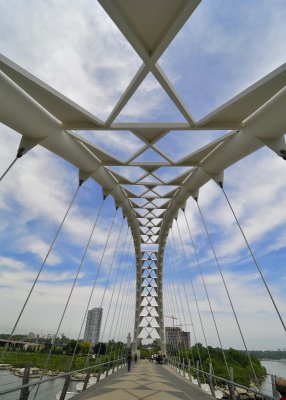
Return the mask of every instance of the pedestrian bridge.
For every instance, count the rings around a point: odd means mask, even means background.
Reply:
[[[99,0],[97,22],[92,25],[86,11],[80,19],[85,26],[94,25],[106,33],[103,41],[107,44],[116,30],[122,54],[116,46],[117,60],[100,69],[101,54],[94,58],[91,50],[81,67],[94,79],[107,80],[112,68],[125,64],[125,87],[120,78],[111,85],[116,92],[113,106],[107,102],[102,119],[74,102],[4,55],[0,55],[0,118],[6,134],[0,183],[2,228],[0,266],[3,272],[3,307],[9,328],[1,354],[0,363],[13,363],[13,346],[19,333],[30,332],[30,326],[49,335],[37,335],[36,352],[47,355],[41,366],[41,382],[48,382],[45,373],[64,361],[61,371],[67,379],[60,400],[69,391],[70,377],[75,370],[88,371],[93,358],[117,371],[76,398],[123,399],[197,399],[208,396],[176,373],[174,369],[189,377],[191,368],[206,380],[219,379],[209,350],[211,344],[218,348],[228,377],[224,384],[230,385],[229,396],[233,397],[232,387],[235,380],[225,349],[237,346],[245,353],[251,382],[260,387],[249,349],[264,344],[267,334],[278,348],[285,334],[282,283],[285,276],[283,268],[285,255],[284,176],[286,153],[285,133],[286,81],[286,64],[281,65],[259,77],[249,86],[227,101],[195,119],[192,108],[207,100],[206,92],[198,91],[190,103],[186,103],[176,89],[177,80],[185,80],[186,69],[169,78],[166,54],[176,45],[180,56],[184,55],[191,41],[176,42],[189,36],[184,26],[195,27],[190,38],[196,39],[203,24],[200,15],[207,15],[213,5],[197,0]],[[129,374],[120,366],[125,362],[127,350],[148,352],[148,345],[156,345],[161,353],[166,354],[173,367],[140,361]],[[159,88],[167,100],[161,107],[154,107],[157,92],[139,92],[145,84]],[[33,385],[24,373],[23,387],[15,389],[23,400],[28,399]],[[89,313],[94,307],[101,311],[96,330],[88,327]],[[98,95],[92,80],[85,87],[93,104]],[[33,399],[49,399],[49,391],[33,391]],[[66,329],[75,338],[71,348],[65,340]],[[27,351],[23,366],[37,360]],[[201,342],[206,349],[207,367],[200,353]],[[10,388],[0,391],[0,400],[14,391]],[[88,49],[93,48],[93,37],[87,37]],[[133,56],[135,60],[133,74],[128,67]],[[81,91],[81,76],[79,72],[76,91]],[[217,28],[228,25],[232,15],[221,26],[217,20]],[[192,63],[200,62],[194,51]],[[49,62],[52,52],[40,62]],[[215,51],[213,42],[206,53]],[[229,181],[225,172],[234,171]],[[10,146],[14,134],[19,140]],[[269,208],[262,209],[262,197]],[[146,108],[138,106],[143,98]],[[77,365],[79,355],[85,359]],[[169,61],[176,62],[176,57],[170,57]],[[190,348],[197,349],[194,357]],[[231,47],[225,38],[224,45]]]
[[[169,367],[164,365],[160,365],[152,363],[146,360],[142,360],[135,365],[133,365],[129,373],[126,368],[120,369],[117,373],[101,381],[97,384],[78,395],[74,399],[103,399],[107,400],[116,399],[120,399],[133,400],[137,399],[164,400],[180,399],[184,400],[196,398],[198,400],[209,400],[210,395],[193,385]]]

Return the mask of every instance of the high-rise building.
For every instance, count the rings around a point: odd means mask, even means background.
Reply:
[[[99,342],[100,332],[102,317],[103,309],[101,308],[94,308],[90,310],[89,309],[87,316],[85,329],[84,336],[84,341],[87,341],[96,344]]]

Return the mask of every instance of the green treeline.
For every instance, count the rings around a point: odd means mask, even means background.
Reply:
[[[45,368],[49,352],[51,348],[51,341],[49,340],[36,348],[30,348],[25,351],[20,347],[16,347],[10,346],[6,351],[2,363],[10,364],[14,367],[18,368],[22,368],[28,365],[32,367],[54,371],[58,371],[65,372],[71,370],[77,370],[86,367],[87,355],[89,353],[90,343],[81,341],[78,346],[76,340],[70,340],[61,347],[55,346],[52,353],[49,357],[49,360],[46,368]],[[93,347],[91,354],[88,357],[88,365],[93,366],[104,363],[109,363],[114,360],[123,357],[125,360],[125,345],[121,342],[108,341],[110,343],[100,343]],[[0,356],[2,359],[2,350],[4,353],[4,347],[0,349]]]
[[[253,372],[246,352],[231,348],[224,350],[225,356],[228,366],[233,368],[235,382],[248,386],[255,381]],[[189,358],[191,361],[191,365],[197,365],[197,361],[201,359],[202,365],[201,369],[206,372],[209,372],[209,365],[210,361],[207,349],[200,344],[198,344],[189,349],[181,350],[179,355],[181,359]],[[215,348],[208,346],[210,356],[214,374],[225,379],[229,379],[225,363],[223,354],[221,349],[217,347]],[[266,369],[261,364],[259,359],[251,353],[251,359],[255,373],[259,381],[262,381],[266,375]],[[172,349],[169,349],[169,353],[172,357]],[[173,357],[177,355],[173,353]]]

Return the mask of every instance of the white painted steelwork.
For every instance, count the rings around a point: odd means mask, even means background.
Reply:
[[[22,154],[38,144],[78,167],[81,181],[92,178],[102,186],[104,195],[112,195],[117,206],[121,207],[131,228],[135,244],[137,275],[137,287],[134,350],[137,346],[138,338],[160,338],[162,351],[165,350],[163,311],[162,276],[164,249],[169,229],[180,208],[184,208],[185,203],[189,196],[197,197],[199,189],[211,179],[222,183],[224,169],[263,146],[267,146],[285,159],[286,149],[284,135],[286,128],[285,110],[286,106],[286,64],[280,67],[199,121],[195,121],[191,114],[158,64],[158,60],[170,43],[199,4],[199,0],[99,0],[101,4],[143,61],[141,66],[106,121],[102,121],[77,105],[3,56],[0,59],[0,99],[1,103],[0,116],[1,122],[23,135],[20,147]],[[114,123],[115,120],[150,71],[185,119],[185,123]],[[225,135],[183,158],[175,162],[155,146],[157,141],[172,130],[180,131],[207,130],[230,130]],[[142,146],[126,161],[120,160],[86,140],[75,132],[81,130],[103,130],[129,131],[142,141]],[[139,179],[131,180],[112,170],[114,166],[126,167],[139,166],[143,173]],[[169,182],[155,174],[163,166],[188,168]],[[152,149],[163,161],[157,162],[143,162],[136,159],[148,149]],[[132,185],[142,189],[140,195],[124,185]],[[161,187],[170,188],[162,194]]]

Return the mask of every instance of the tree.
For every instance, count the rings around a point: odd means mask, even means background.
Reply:
[[[93,350],[95,354],[104,355],[106,351],[106,347],[107,347],[105,343],[101,342],[100,342],[95,345],[94,344]]]
[[[76,340],[70,340],[67,344],[63,346],[63,351],[67,354],[73,354],[75,351],[75,354],[78,354],[80,351],[80,346],[78,345]]]
[[[91,349],[91,343],[87,341],[84,341],[80,343],[80,352],[83,354],[88,354],[90,349]]]

